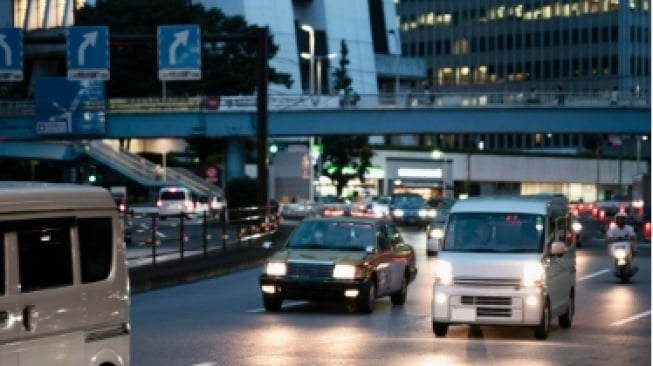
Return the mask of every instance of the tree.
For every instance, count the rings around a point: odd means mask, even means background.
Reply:
[[[228,17],[220,10],[216,8],[205,9],[203,5],[186,0],[97,0],[94,6],[87,3],[75,13],[76,25],[107,25],[111,34],[137,34],[156,35],[158,25],[173,24],[199,24],[202,34],[251,34],[258,27],[247,25],[243,17],[238,16]],[[240,42],[203,42],[202,51],[202,81],[171,81],[166,83],[167,94],[172,96],[252,94],[256,88],[255,71],[256,44]],[[140,44],[112,42],[110,53],[111,76],[105,87],[105,92],[108,97],[141,97],[161,95],[161,85],[158,79],[157,46],[153,41]],[[293,82],[289,74],[279,73],[273,68],[268,68],[269,83],[284,85],[289,88]],[[271,35],[268,39],[268,58],[272,59],[278,50]]]
[[[353,91],[351,85],[353,80],[348,76],[347,66],[350,62],[347,57],[348,53],[348,49],[345,40],[342,40],[340,54],[339,67],[335,69],[333,73],[334,81],[334,88],[337,90],[344,90],[346,95],[350,95]]]
[[[326,136],[322,137],[323,148],[322,165],[322,173],[330,178],[336,187],[337,196],[341,196],[344,188],[350,180],[358,177],[362,182],[367,169],[371,166],[370,160],[373,155],[372,147],[369,144],[367,136],[358,135],[360,136]]]

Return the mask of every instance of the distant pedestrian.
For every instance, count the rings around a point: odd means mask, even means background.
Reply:
[[[616,106],[618,103],[618,90],[616,86],[615,86],[611,92],[610,95],[610,105]]]
[[[346,93],[345,95],[345,90],[341,88],[338,92],[339,102],[340,107],[344,107],[345,103]]]
[[[564,105],[564,99],[565,97],[562,88],[562,86],[558,85],[557,90],[558,88],[558,92],[557,99],[558,105]]]

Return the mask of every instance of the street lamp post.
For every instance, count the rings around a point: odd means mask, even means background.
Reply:
[[[396,43],[397,51],[395,54],[394,62],[395,84],[395,95],[398,97],[400,85],[400,79],[398,70],[399,62],[399,58],[401,54],[401,47],[398,34],[393,28],[393,30],[389,30],[388,33],[393,35]]]
[[[335,53],[330,53],[324,56],[316,56],[317,68],[316,70],[317,74],[317,92],[320,96],[323,93],[322,88],[322,60],[327,59],[331,59],[337,56],[336,55]]]
[[[313,27],[306,24],[301,25],[301,29],[307,32],[309,36],[309,53],[310,57],[309,76],[309,83],[310,95],[315,93],[315,62],[315,32]]]

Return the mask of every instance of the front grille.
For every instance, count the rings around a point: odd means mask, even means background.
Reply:
[[[521,282],[520,279],[508,278],[488,278],[466,277],[454,277],[454,285],[470,286],[489,287],[519,287]]]
[[[332,276],[334,265],[330,263],[305,263],[289,262],[287,270],[287,277],[296,278],[326,279],[332,278]]]
[[[477,317],[496,317],[509,318],[512,316],[512,312],[510,308],[486,308],[480,307],[478,308],[477,309]]]
[[[512,297],[484,296],[461,296],[461,303],[465,305],[482,305],[505,306],[512,306]]]

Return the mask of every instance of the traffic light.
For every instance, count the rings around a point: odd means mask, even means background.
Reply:
[[[275,155],[279,150],[279,146],[278,144],[273,142],[269,144],[269,152],[271,155]]]
[[[97,181],[97,177],[96,166],[94,165],[90,165],[88,171],[87,178],[88,182],[92,184],[96,182]]]

